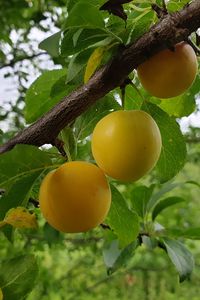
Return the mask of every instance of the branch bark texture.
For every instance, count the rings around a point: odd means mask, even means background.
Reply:
[[[146,33],[134,43],[127,46],[120,50],[116,56],[107,64],[94,74],[87,84],[82,86],[63,99],[53,108],[34,123],[19,133],[5,144],[0,147],[0,154],[12,149],[17,144],[28,144],[37,146],[41,146],[45,144],[55,144],[56,139],[60,131],[89,107],[99,99],[118,86],[120,86],[130,73],[134,69],[150,57],[162,50],[171,47],[181,41],[186,40],[191,33],[196,31],[200,26],[200,0],[195,0],[178,12],[166,15]]]

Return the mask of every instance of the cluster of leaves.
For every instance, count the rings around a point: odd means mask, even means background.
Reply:
[[[23,110],[24,104],[25,93],[30,81],[33,78],[37,76],[43,71],[44,67],[41,63],[49,58],[46,52],[38,51],[38,38],[51,33],[61,26],[63,16],[66,15],[66,1],[41,1],[35,0],[31,1],[27,0],[13,0],[9,2],[1,1],[0,24],[1,28],[0,39],[0,68],[2,76],[7,79],[11,86],[9,89],[11,97],[7,99],[6,94],[1,95],[1,102],[8,104],[4,106],[0,106],[0,120],[15,132],[24,126]],[[59,64],[55,57],[54,62]],[[16,97],[16,102],[13,98]],[[59,9],[62,9],[60,13]],[[31,59],[31,65],[29,62]]]
[[[165,195],[177,186],[192,185],[199,187],[199,183],[191,181],[178,183],[170,182],[174,177],[184,166],[186,159],[186,143],[176,119],[189,115],[196,109],[195,100],[199,92],[200,80],[199,74],[190,90],[183,95],[166,101],[150,96],[141,86],[135,73],[131,74],[133,84],[126,87],[125,96],[123,103],[124,109],[142,109],[148,112],[154,118],[158,125],[162,136],[163,143],[161,156],[151,175],[146,177],[138,184],[127,185],[110,179],[112,194],[112,205],[108,216],[105,222],[105,246],[103,252],[104,260],[110,274],[126,263],[138,249],[140,245],[144,244],[152,248],[161,248],[166,252],[179,273],[180,282],[189,277],[194,265],[192,256],[185,246],[176,238],[200,239],[200,229],[191,227],[181,228],[167,228],[156,222],[157,217],[166,209],[173,205],[185,202],[181,197]],[[40,48],[48,52],[51,57],[62,64],[62,68],[45,72],[31,85],[26,94],[24,114],[26,123],[29,124],[35,121],[79,85],[88,81],[96,69],[109,60],[121,44],[125,45],[133,42],[146,31],[157,19],[156,15],[151,8],[152,1],[139,0],[134,2],[124,1],[120,5],[127,16],[126,22],[111,11],[101,9],[108,2],[101,0],[69,0],[59,1],[61,6],[65,4],[64,12],[67,8],[68,15],[63,21],[61,30],[46,39],[40,44]],[[7,238],[12,242],[13,234],[13,226],[17,227],[16,222],[6,222],[6,213],[13,208],[30,206],[31,201],[37,204],[37,196],[41,180],[49,170],[56,168],[66,160],[54,148],[46,149],[38,149],[34,147],[21,145],[16,147],[11,151],[0,156],[0,185],[2,193],[0,197],[0,220],[4,223],[1,229]],[[65,148],[68,158],[93,161],[90,149],[90,136],[95,126],[100,119],[111,111],[121,109],[121,92],[117,89],[108,94],[85,112],[59,134],[65,143]],[[11,278],[8,272],[0,271],[0,286],[6,299],[22,299],[31,290],[26,273],[28,269],[32,270],[31,284],[36,275],[37,269],[34,257],[18,257],[3,263],[1,270],[13,268],[22,265],[18,276]],[[27,13],[32,19],[37,6],[37,17],[34,22],[40,21],[49,4],[45,0],[40,14],[38,10],[41,1],[20,1],[22,5],[18,16],[23,17],[21,25],[13,19],[13,26],[19,28],[26,22]],[[187,1],[168,1],[168,10],[173,11],[182,7]],[[0,135],[2,142],[9,137],[8,133]],[[13,295],[13,284],[20,287]],[[16,9],[16,1],[13,1],[13,10]],[[18,215],[22,218],[23,209]],[[161,4],[161,0],[156,3]]]

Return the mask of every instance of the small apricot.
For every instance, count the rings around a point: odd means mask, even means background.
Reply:
[[[139,79],[143,87],[153,96],[160,98],[170,98],[178,96],[185,92],[192,84],[195,79],[197,73],[198,67],[197,58],[195,53],[192,47],[188,43],[182,42],[175,45],[175,52],[168,49],[162,51],[153,56],[149,59],[140,65],[137,69]]]
[[[39,200],[41,211],[44,217],[50,225],[58,230],[69,233],[84,232],[93,228],[103,222],[109,210],[111,202],[111,192],[106,177],[101,169],[91,163],[80,161],[74,161],[72,162],[68,162],[60,166],[58,169],[47,174],[41,185],[39,195]]]
[[[145,112],[140,110],[133,110],[125,111],[121,110],[110,113],[98,122],[93,132],[92,139],[92,152],[98,166],[108,175],[116,179],[124,181],[134,181],[139,179],[153,168],[158,160],[160,155],[162,143],[159,129],[153,118]]]

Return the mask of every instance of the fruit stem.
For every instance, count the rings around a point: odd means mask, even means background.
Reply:
[[[121,102],[123,110],[125,109],[125,88],[122,88],[121,91]]]
[[[161,19],[168,14],[168,13],[165,1],[164,0],[162,1],[163,5],[162,5],[163,7],[158,6],[156,3],[153,3],[151,6],[154,11],[155,11],[158,18],[159,19]]]
[[[164,10],[167,12],[167,8],[165,0],[162,0],[162,5]]]
[[[132,81],[127,77],[120,86],[121,93],[121,97],[122,107],[124,111],[125,101],[125,91],[126,87],[128,84],[132,84]]]

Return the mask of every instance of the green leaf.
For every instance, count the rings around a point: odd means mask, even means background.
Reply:
[[[168,235],[170,235],[177,238],[178,237],[188,239],[196,240],[200,240],[200,227],[189,227],[191,228],[183,229],[179,229],[175,228],[171,229],[166,229],[167,236]]]
[[[115,240],[110,243],[109,247],[107,247],[104,249],[103,250],[103,255],[104,261],[105,263],[108,268],[112,268],[115,263],[117,259],[120,255],[123,250],[119,248],[119,241],[117,240]]]
[[[185,117],[183,116],[188,116],[193,112],[194,112],[196,108],[196,104],[195,101],[196,97],[199,92],[200,78],[200,77],[199,73],[196,77],[196,79],[190,88],[183,94],[179,96],[173,98],[167,99],[162,100],[155,97],[150,97],[150,102],[154,103],[158,102],[158,106],[169,115],[178,118]]]
[[[87,64],[87,62],[93,50],[92,49],[88,49],[86,50],[81,52],[73,56],[71,60],[70,61],[68,68],[68,72],[66,82],[67,83],[74,81],[74,80],[82,71],[82,76],[81,80],[83,83],[83,80],[84,70]]]
[[[184,94],[177,97],[161,101],[161,104],[159,104],[159,107],[169,114],[169,115],[181,118],[181,117],[185,116],[189,116],[195,110],[196,106],[195,100],[196,96],[199,92],[200,80],[200,75],[197,75],[195,82],[193,84],[189,90],[184,93]]]
[[[0,285],[3,292],[4,298],[2,299],[9,300],[23,300],[31,291],[34,287],[38,273],[38,268],[36,260],[33,255],[22,255],[24,256],[19,256],[4,262],[1,264],[0,273]]]
[[[158,175],[158,179],[159,179],[161,183],[168,181],[174,177],[183,167],[185,163],[186,157],[186,145],[185,140],[182,134],[179,126],[174,118],[169,116],[163,111],[155,105],[150,103],[146,103],[144,108],[148,113],[152,115],[158,126],[160,130],[162,138],[162,149],[161,153],[160,158],[156,166],[156,170]]]
[[[36,171],[21,177],[18,180],[14,182],[10,189],[8,189],[5,193],[0,199],[0,220],[2,220],[9,209],[14,208],[20,206],[26,206],[27,203],[32,189],[34,184],[40,175],[41,175],[42,171]]]
[[[52,227],[47,223],[46,222],[43,228],[44,233],[44,237],[47,242],[50,246],[56,242],[59,241],[60,237],[60,232],[55,229]]]
[[[167,198],[166,198],[160,201],[154,208],[152,214],[152,220],[156,220],[155,219],[160,212],[161,212],[165,209],[178,203],[184,202],[186,200],[180,197],[169,197]]]
[[[196,107],[195,102],[195,98],[190,96],[186,93],[185,94],[174,98],[171,98],[167,100],[162,100],[160,105],[159,106],[163,111],[167,112],[170,116],[174,116],[180,118],[184,116],[188,116],[194,111]]]
[[[61,77],[52,85],[50,93],[50,97],[53,99],[57,99],[62,100],[63,97],[68,95],[69,94],[74,90],[75,86],[73,85],[67,85],[66,80],[66,73],[65,75]]]
[[[67,29],[73,27],[89,28],[100,27],[104,27],[104,21],[102,15],[97,7],[91,4],[84,1],[80,1],[74,5],[70,12],[65,24],[65,29]]]
[[[190,180],[185,183],[190,184],[197,186],[196,187],[200,188],[200,183],[197,182],[192,180]]]
[[[98,122],[102,118],[109,113],[114,109],[115,110],[120,109],[120,106],[114,98],[113,96],[108,94],[103,98],[99,100],[90,108],[79,117],[77,118],[75,123],[74,125],[75,131],[75,135],[77,139],[77,140],[81,140],[88,136],[92,133],[94,128]]]
[[[169,239],[170,238],[163,238],[163,242],[166,248],[168,255],[172,262],[175,266],[179,274],[180,280],[182,283],[185,279],[189,278],[193,270],[194,266],[194,260],[192,255],[188,250],[181,242]]]
[[[71,10],[75,4],[77,4],[78,1],[89,3],[90,3],[98,7],[99,7],[106,1],[104,0],[67,0],[67,11],[70,13]]]
[[[180,188],[181,187],[185,186],[185,184],[192,184],[198,187],[199,187],[199,184],[197,182],[193,181],[185,181],[187,182],[182,182],[174,183],[168,182],[162,185],[158,191],[152,195],[152,196],[148,203],[147,208],[148,212],[159,202],[161,197],[174,189],[178,187]]]
[[[109,213],[107,217],[107,220],[108,224],[114,232],[118,237],[121,248],[126,246],[132,242],[137,238],[139,231],[139,222],[138,215],[134,212],[130,210],[129,209],[123,197],[117,189],[112,185],[111,184],[112,200],[111,207]]]
[[[149,28],[153,22],[154,18],[154,12],[152,11],[147,10],[142,13],[140,13],[137,17],[137,13],[133,12],[135,13],[130,14],[128,20],[128,24],[129,24],[127,29],[131,31],[130,32],[128,37],[127,44],[132,43],[146,32],[147,32]]]
[[[61,36],[61,31],[58,32],[52,35],[44,40],[39,44],[39,48],[46,51],[53,57],[58,57],[59,55],[59,44]]]
[[[6,56],[2,50],[0,48],[0,63],[2,59],[2,61],[5,61],[6,60]]]
[[[0,220],[2,220],[8,210],[14,207],[21,206],[26,206],[28,200],[31,192],[36,182],[40,177],[44,170],[54,168],[48,154],[40,150],[36,147],[24,145],[17,145],[13,150],[4,154],[0,155],[0,167],[1,171],[0,178],[0,186],[6,190],[2,197],[0,199]]]
[[[137,88],[132,85],[127,85],[125,91],[125,95],[124,108],[125,110],[129,110],[140,109],[144,100],[142,96],[137,89]]]
[[[151,187],[141,186],[139,186],[133,189],[131,193],[131,202],[133,206],[134,209],[140,217],[144,218],[147,212],[147,206],[150,199],[152,195],[154,187],[154,185],[149,186]]]
[[[127,38],[127,32],[125,26],[124,20],[123,20],[120,18],[111,14],[106,22],[106,29],[109,33],[109,34],[113,36],[114,39],[120,43],[124,43],[125,45]]]
[[[64,146],[63,146],[68,158],[68,160],[75,160],[77,153],[77,141],[74,134],[73,129],[70,127],[65,127],[60,133],[61,140],[64,142]]]
[[[28,145],[18,145],[9,152],[0,155],[0,188],[6,188],[11,183],[17,180],[22,176],[26,176],[33,173],[37,172],[41,172],[47,168],[52,168],[52,163],[48,154],[40,150],[36,147]]]
[[[176,1],[169,1],[169,3],[167,3],[167,9],[171,12],[173,12],[182,9],[180,8],[184,8],[182,7],[188,3],[188,2],[187,0],[183,0],[179,1],[175,0]]]
[[[168,182],[166,183],[161,186],[158,187],[160,187],[159,190],[152,195],[150,200],[149,200],[147,208],[148,212],[155,206],[158,201],[159,203],[159,201],[161,197],[175,188],[180,186],[184,183],[174,183]]]
[[[131,259],[134,254],[136,247],[137,249],[138,243],[137,241],[136,241],[132,243],[123,249],[120,249],[119,246],[119,241],[117,240],[113,240],[107,247],[103,249],[103,253],[104,261],[108,269],[108,273],[110,274],[127,264],[127,262]]]
[[[68,56],[82,51],[92,46],[94,47],[95,44],[99,42],[108,38],[109,36],[108,32],[104,32],[106,31],[101,29],[95,28],[97,29],[91,28],[82,28],[76,29],[78,28],[73,29],[75,28],[69,30],[64,33],[64,36],[61,42],[61,55],[64,56]],[[111,40],[109,38],[108,42],[110,43]]]
[[[27,123],[31,123],[38,119],[42,115],[46,112],[50,110],[53,106],[72,91],[72,87],[63,83],[63,76],[67,76],[67,72],[66,69],[60,69],[56,70],[47,71],[41,75],[38,79],[36,79],[27,91],[26,96],[26,104],[24,112],[25,118]],[[62,86],[61,91],[56,94],[52,97],[51,92],[52,87],[57,83],[57,81],[62,78]]]
[[[141,236],[142,240],[142,244],[146,246],[147,248],[147,249],[151,250],[155,249],[158,245],[158,242],[156,238],[147,236],[145,235],[143,235]]]

